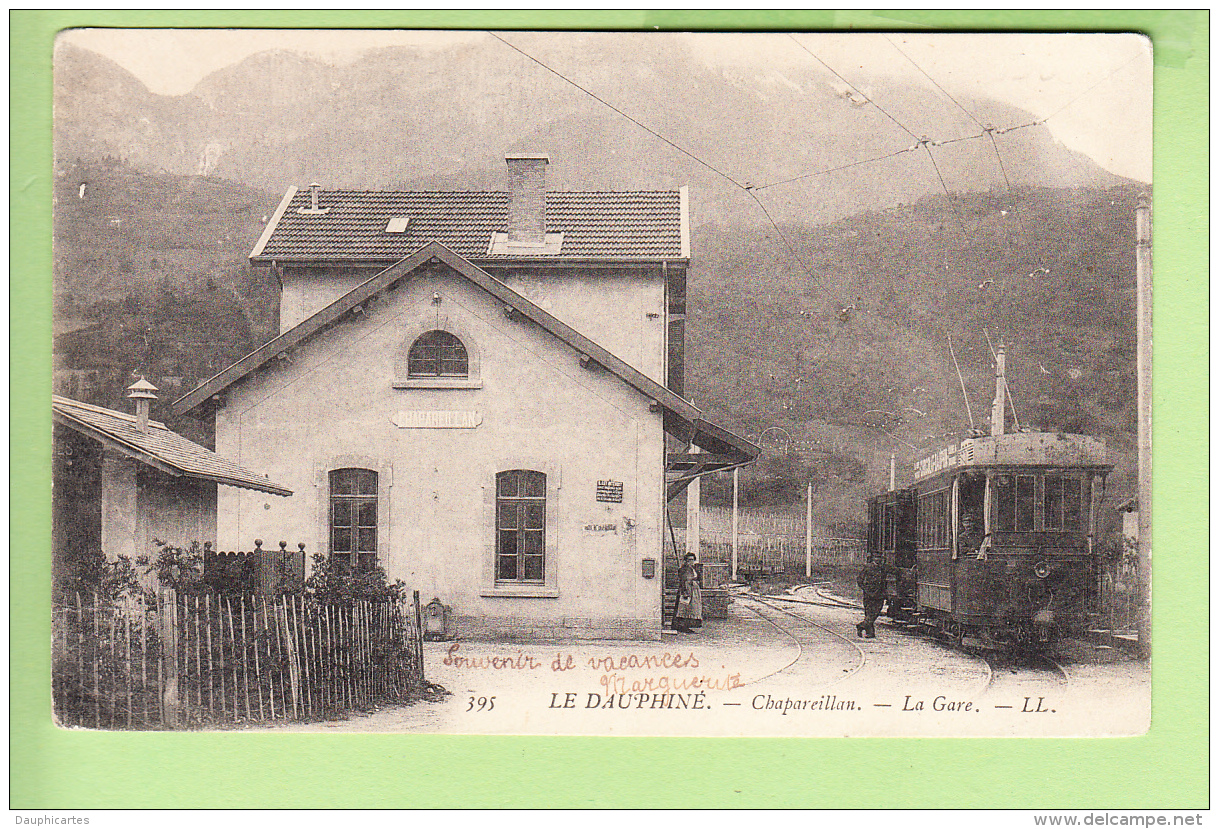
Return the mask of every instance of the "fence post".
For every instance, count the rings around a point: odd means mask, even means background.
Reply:
[[[158,617],[165,675],[162,693],[163,724],[168,728],[177,728],[180,720],[179,677],[179,647],[176,591],[171,588],[160,588],[158,592]]]
[[[419,590],[414,590],[413,595],[413,610],[414,628],[412,632],[413,643],[417,659],[417,678],[418,686],[422,687],[424,679],[423,662],[423,646],[422,621]]]
[[[294,632],[289,625],[287,610],[287,597],[281,596],[281,602],[275,606],[276,621],[282,632],[282,641],[285,648],[289,679],[288,686],[291,703],[293,719],[300,719],[300,670]]]

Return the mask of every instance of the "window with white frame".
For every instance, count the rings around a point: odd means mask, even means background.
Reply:
[[[330,553],[333,558],[346,563],[356,569],[369,570],[377,566],[378,516],[378,473],[372,470],[355,468],[333,470],[329,474],[330,504],[329,519]]]
[[[545,580],[546,482],[546,474],[532,470],[517,469],[499,472],[496,477],[496,554],[495,577],[497,583],[543,584]]]

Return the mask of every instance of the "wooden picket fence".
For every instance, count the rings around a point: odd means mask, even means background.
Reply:
[[[803,575],[808,557],[813,565],[852,568],[862,565],[866,557],[866,543],[865,539],[813,537],[810,557],[803,537],[775,536],[761,536],[750,533],[739,533],[737,541],[738,573],[749,575]],[[700,560],[707,563],[730,564],[732,557],[731,534],[702,532],[700,539]],[[674,534],[678,560],[686,551],[685,532],[680,528],[675,528]]]
[[[262,550],[262,540],[256,540],[254,551],[214,551],[210,543],[203,544],[202,560],[203,570],[202,579],[210,591],[218,593],[262,593],[270,595],[276,593],[285,582],[302,583],[305,577],[305,543],[299,543],[297,551],[288,551],[286,542],[279,541],[279,550]]]
[[[61,725],[107,729],[168,729],[321,718],[410,698],[424,687],[421,610],[417,591],[410,602],[321,603],[302,595],[182,595],[164,588],[154,598],[133,597],[111,602],[96,596],[76,594],[71,601],[54,606],[52,670],[55,713]]]

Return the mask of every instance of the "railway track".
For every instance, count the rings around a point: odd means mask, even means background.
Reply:
[[[1002,691],[1010,685],[1034,685],[1051,681],[1058,686],[1069,686],[1072,681],[1071,675],[1063,665],[1047,654],[1031,652],[1017,654],[979,650],[975,648],[963,647],[933,636],[928,639],[970,658],[983,673],[975,692],[979,696],[998,689]],[[839,609],[860,610],[859,605],[825,593],[817,583],[796,589],[796,595],[757,596],[738,592],[733,593],[736,598],[743,599],[747,607],[751,601],[828,633],[848,643],[859,653],[859,663],[840,679],[857,674],[866,664],[866,655],[851,639],[788,609],[793,605],[809,605]],[[751,607],[754,612],[794,639],[790,631]],[[789,668],[803,657],[803,648],[800,656],[776,674]],[[817,599],[808,598],[810,591]]]
[[[865,651],[849,638],[826,626],[818,623],[783,606],[783,600],[800,604],[817,604],[792,598],[766,597],[737,594],[743,605],[793,639],[800,647],[800,651],[796,659],[780,670],[773,672],[765,678],[789,671],[803,663],[811,663],[812,656],[793,630],[778,623],[758,609],[759,605],[798,622],[802,625],[815,629],[837,641],[843,643],[853,655],[853,664],[847,668],[843,668],[840,674],[815,687],[820,688],[829,687],[852,677],[863,669],[867,664],[867,657]],[[818,667],[824,669],[823,665],[804,665],[809,668]]]
[[[984,654],[971,654],[986,663],[990,672],[988,680],[981,689],[981,693],[1007,690],[1009,686],[1014,686],[1017,691],[1031,683],[1044,683],[1052,678],[1053,684],[1059,687],[1069,687],[1074,679],[1062,664],[1048,655],[1032,652],[1017,654],[997,652],[989,652]]]

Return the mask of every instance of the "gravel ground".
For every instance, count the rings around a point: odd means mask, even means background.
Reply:
[[[390,707],[341,721],[280,726],[275,730],[311,731],[518,734],[599,734],[729,736],[965,736],[1127,735],[1144,732],[1149,717],[1149,676],[1145,664],[1077,642],[1060,659],[1070,679],[1049,667],[993,671],[986,659],[953,649],[923,635],[881,623],[875,640],[856,639],[854,625],[860,616],[854,609],[772,602],[770,606],[742,597],[731,604],[729,620],[709,621],[697,634],[666,633],[660,642],[501,643],[467,641],[426,643],[427,678],[451,692],[437,701]]]

